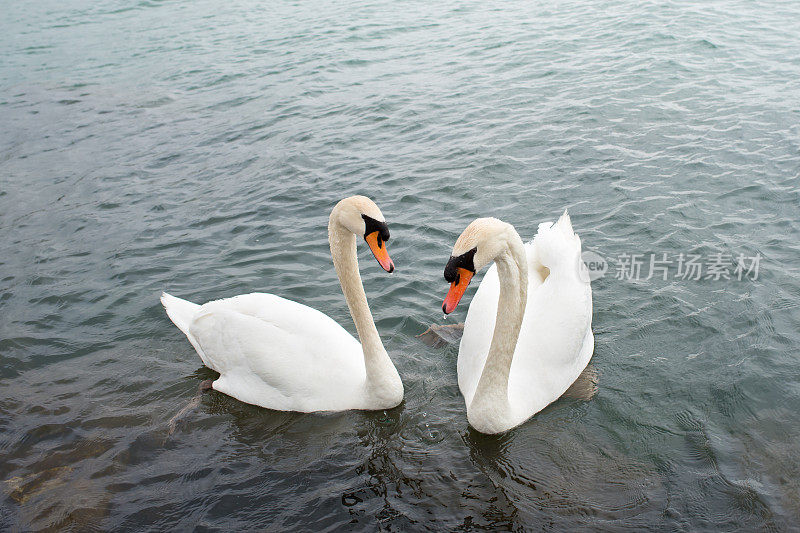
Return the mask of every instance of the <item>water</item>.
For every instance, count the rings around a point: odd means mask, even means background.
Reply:
[[[604,529],[713,530],[793,528],[800,511],[799,222],[800,153],[800,8],[796,2],[495,2],[151,2],[21,2],[5,6],[0,28],[0,526],[7,528],[242,530]],[[598,391],[590,400],[563,398],[524,425],[499,438],[470,431],[456,381],[457,346],[431,347],[415,337],[429,326],[462,322],[474,286],[452,318],[442,320],[443,268],[457,234],[476,216],[495,215],[514,224],[525,239],[568,206],[583,243],[609,261],[609,273],[593,283]],[[327,252],[325,221],[334,202],[350,193],[366,193],[380,204],[392,231],[393,276],[382,272],[361,245],[362,275],[379,330],[406,384],[405,404],[388,412],[317,415],[271,412],[210,392],[191,405],[200,380],[212,378],[157,301],[161,289],[198,302],[254,291],[272,292],[313,305],[354,331]],[[647,275],[649,253],[761,256],[759,279],[693,280]],[[646,254],[641,279],[614,279],[621,254]]]

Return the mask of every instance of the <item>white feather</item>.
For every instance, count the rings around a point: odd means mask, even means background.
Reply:
[[[578,276],[577,263],[580,259],[580,241],[573,231],[566,211],[556,224],[548,223],[540,224],[536,237],[525,246],[529,276],[526,306],[508,377],[508,401],[512,412],[508,414],[509,429],[523,422],[560,397],[578,377],[588,363],[593,353],[594,341],[591,329],[592,302],[590,285]],[[488,355],[493,336],[500,292],[500,283],[496,264],[492,264],[482,281],[470,305],[460,346],[457,365],[459,386],[469,410]]]

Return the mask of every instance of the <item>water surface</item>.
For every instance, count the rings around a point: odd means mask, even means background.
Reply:
[[[587,0],[556,2],[171,2],[44,2],[7,4],[0,25],[0,518],[2,529],[205,530],[426,530],[530,529],[679,530],[790,529],[800,513],[799,252],[800,152],[800,6],[792,1],[631,2]],[[526,424],[502,436],[485,437],[469,429],[456,381],[457,346],[430,347],[415,337],[430,325],[462,322],[472,289],[457,312],[445,322],[439,308],[447,287],[441,274],[455,238],[475,216],[496,216],[514,224],[525,240],[568,207],[583,244],[609,261],[609,273],[593,283],[598,392],[589,400],[562,398]],[[272,413],[211,391],[186,412],[201,380],[213,377],[158,305],[161,289],[197,302],[254,291],[271,292],[312,305],[354,331],[331,264],[326,241],[327,215],[338,198],[355,193],[370,195],[381,207],[391,227],[395,274],[383,273],[361,246],[362,274],[377,325],[406,385],[406,402],[389,412],[305,414]],[[760,256],[760,275],[728,279],[680,279],[673,263],[667,278],[615,279],[621,254]]]

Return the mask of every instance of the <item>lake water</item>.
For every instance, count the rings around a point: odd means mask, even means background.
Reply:
[[[5,4],[0,30],[0,529],[307,530],[787,530],[800,514],[800,37],[800,4],[793,1],[675,1],[453,2],[45,1]],[[416,337],[431,325],[462,322],[476,282],[455,314],[442,318],[443,268],[457,234],[476,216],[496,216],[515,225],[525,240],[568,207],[585,248],[606,260],[607,274],[593,282],[596,392],[590,399],[563,398],[517,429],[491,438],[470,430],[456,380],[457,345],[429,346]],[[197,302],[255,291],[271,292],[315,306],[354,332],[326,244],[327,217],[336,200],[358,192],[378,202],[389,222],[395,274],[383,273],[363,245],[358,249],[364,283],[380,333],[405,382],[406,402],[387,413],[291,414],[253,407],[212,391],[194,400],[199,382],[212,377],[157,301],[162,289]]]

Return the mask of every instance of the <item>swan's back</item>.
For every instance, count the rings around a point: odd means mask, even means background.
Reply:
[[[172,319],[187,336],[205,364],[222,375],[213,384],[213,388],[245,402],[274,409],[306,412],[358,408],[363,401],[366,375],[360,343],[334,320],[318,310],[271,294],[253,293],[209,302],[201,306],[175,298],[163,300]]]

